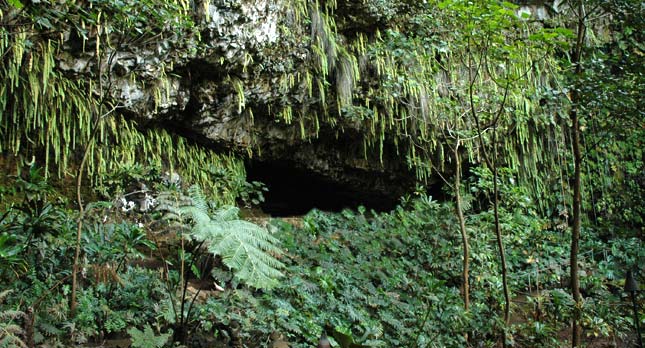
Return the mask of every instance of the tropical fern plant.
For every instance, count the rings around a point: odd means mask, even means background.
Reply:
[[[137,329],[133,327],[127,330],[127,331],[131,338],[133,348],[159,348],[165,345],[172,334],[172,330],[168,333],[156,335],[150,325],[146,324],[143,331]]]
[[[15,321],[24,317],[25,313],[21,311],[7,309],[9,310],[0,310],[0,348],[7,347],[28,347],[20,337],[24,335],[24,331],[19,324]],[[7,296],[12,290],[6,290],[1,292],[0,293],[0,303],[2,303]]]
[[[182,224],[189,222],[187,238],[204,244],[210,253],[220,256],[224,265],[235,271],[235,277],[243,283],[256,288],[269,289],[275,287],[278,283],[278,279],[283,276],[281,269],[285,266],[276,258],[282,253],[278,245],[278,240],[269,233],[265,228],[250,222],[242,220],[238,217],[239,209],[232,206],[223,206],[211,212],[210,206],[199,186],[191,186],[188,191],[188,195],[172,201],[163,195],[158,198],[161,209],[166,210],[166,218]]]

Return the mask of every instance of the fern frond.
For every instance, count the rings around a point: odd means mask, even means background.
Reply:
[[[64,331],[60,329],[53,324],[49,322],[44,321],[40,321],[38,324],[38,328],[40,332],[49,337],[54,337],[62,334]]]
[[[127,330],[127,332],[131,337],[132,343],[132,347],[137,348],[159,348],[165,345],[172,334],[172,330],[168,333],[156,335],[149,324],[145,324],[144,331],[141,331],[134,327]]]
[[[208,205],[207,200],[200,187],[196,185],[191,185],[188,189],[189,196],[192,202],[192,206],[196,208],[200,211],[206,213],[208,212]]]
[[[4,332],[0,332],[0,348],[9,348],[9,347],[13,348],[18,347],[23,348],[27,348],[27,345],[19,338],[11,334],[5,334]]]
[[[5,290],[0,292],[0,302],[1,304],[4,300],[13,290],[9,289],[10,290]]]
[[[189,195],[188,197],[169,194],[160,195],[160,198],[157,198],[161,210],[167,211],[165,218],[171,220],[182,220],[189,218],[193,220],[196,225],[206,224],[211,221],[208,212],[208,204],[204,195],[199,187],[193,185],[188,190]]]
[[[192,206],[188,206],[180,208],[180,212],[185,216],[189,217],[193,220],[196,225],[202,225],[210,223],[211,219],[208,214],[207,210],[205,211],[198,207]]]
[[[179,225],[176,227],[181,227],[186,229],[190,229],[188,220],[192,219],[195,224],[204,224],[210,221],[205,203],[200,203],[200,192],[198,196],[192,197],[186,197],[173,192],[163,192],[158,195],[157,200],[158,204],[157,205],[156,210],[164,212],[163,219],[170,222]],[[200,206],[195,205],[196,200]]]
[[[265,288],[269,289],[278,285],[278,279],[284,275],[278,269],[278,265],[283,265],[271,257],[263,257],[268,255],[256,249],[245,250],[240,246],[237,253],[231,256],[230,260],[235,260],[236,264],[243,261],[235,275],[235,277],[245,282],[249,285],[258,288]],[[224,255],[224,263],[226,264],[227,257]],[[232,261],[228,263],[232,266],[235,266]],[[242,249],[246,253],[241,253]]]
[[[13,323],[14,320],[24,316],[24,312],[16,310],[5,310],[0,312],[0,348],[7,347],[27,347],[26,345],[18,336],[23,334],[23,329],[18,325]],[[0,303],[4,302],[6,298],[12,291],[11,289],[0,292]]]
[[[283,276],[281,270],[285,266],[275,258],[283,252],[277,246],[279,241],[264,228],[250,222],[238,218],[239,209],[231,206],[224,206],[210,214],[209,205],[199,186],[192,186],[188,191],[189,197],[173,197],[162,195],[158,199],[159,204],[166,212],[166,219],[191,224],[189,238],[205,244],[210,253],[221,256],[223,264],[235,271],[235,277],[250,286],[257,288],[271,288],[277,285],[277,279]]]
[[[264,228],[250,222],[242,220],[233,220],[231,221],[224,221],[217,223],[210,224],[211,228],[211,243],[221,243],[220,239],[232,236],[233,234],[235,238],[240,239],[242,243],[251,245],[257,248],[265,251],[279,254],[282,251],[274,245],[280,242],[274,237]]]
[[[0,334],[12,336],[13,335],[21,335],[23,332],[22,328],[19,325],[15,324],[8,324],[1,327],[0,328]]]
[[[6,310],[4,311],[0,311],[0,322],[5,322],[9,321],[14,320],[24,315],[24,312],[16,310]]]
[[[271,288],[277,285],[277,279],[284,275],[278,270],[285,266],[271,254],[280,254],[281,250],[275,246],[278,241],[264,228],[243,220],[212,222],[208,227],[200,230],[199,239],[209,241],[208,249],[211,253],[220,255],[224,264],[230,268],[236,270],[235,277],[249,285],[258,288]]]
[[[212,219],[215,221],[220,222],[232,220],[238,220],[239,210],[237,207],[231,206],[224,206],[213,213]]]

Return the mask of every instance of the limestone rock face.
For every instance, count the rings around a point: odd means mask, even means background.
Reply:
[[[185,32],[140,38],[123,42],[113,38],[104,57],[97,59],[91,47],[96,43],[96,33],[81,44],[81,38],[71,33],[65,38],[66,46],[58,55],[58,67],[69,74],[84,78],[98,70],[108,76],[97,89],[96,95],[106,93],[117,102],[121,111],[144,127],[151,125],[164,127],[203,144],[227,151],[252,154],[251,161],[280,163],[368,193],[393,198],[410,191],[414,184],[414,175],[408,168],[405,155],[394,146],[390,137],[380,145],[365,146],[365,134],[370,130],[361,128],[361,123],[349,118],[337,118],[333,122],[299,123],[299,119],[277,116],[292,105],[303,113],[321,114],[321,97],[310,91],[317,88],[304,84],[303,72],[324,73],[311,68],[316,48],[315,35],[331,35],[300,17],[306,14],[315,20],[313,2],[290,0],[194,0],[190,12],[195,30],[188,36]],[[360,1],[339,0],[337,4],[336,17],[338,41],[357,32],[369,33],[385,27],[389,21],[395,21],[399,11],[411,11],[425,2],[399,0],[394,7],[380,0]],[[358,82],[342,76],[330,79],[334,83],[345,82],[350,87]],[[320,49],[331,50],[324,36],[319,43]],[[540,11],[528,3],[523,5],[522,11]],[[337,60],[336,75],[347,61]],[[337,108],[336,100],[328,100],[328,109]],[[368,88],[379,88],[367,80]],[[338,54],[332,49],[329,54]]]
[[[302,86],[284,87],[284,75],[297,73],[311,58],[311,44],[299,38],[308,38],[309,28],[305,25],[295,26],[295,11],[287,0],[203,0],[194,2],[193,17],[198,33],[187,37],[161,37],[123,44],[113,42],[109,52],[99,63],[91,49],[81,48],[79,37],[66,37],[66,49],[58,55],[58,68],[81,78],[100,68],[108,77],[101,88],[120,105],[120,110],[143,127],[150,125],[165,127],[205,145],[245,154],[251,152],[251,160],[264,163],[276,161],[302,171],[306,171],[330,181],[385,197],[397,197],[410,189],[414,180],[403,159],[396,157],[386,143],[381,162],[378,154],[365,154],[361,128],[342,120],[334,130],[323,124],[316,136],[304,136],[297,121],[287,122],[277,116],[276,105],[294,104],[301,108],[319,102],[309,97]],[[85,46],[94,44],[90,39]]]

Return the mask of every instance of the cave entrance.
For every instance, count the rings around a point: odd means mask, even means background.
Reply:
[[[370,191],[370,187],[353,187],[349,185],[335,182],[317,173],[297,168],[288,163],[280,162],[247,162],[247,181],[258,181],[264,183],[269,191],[264,193],[265,201],[259,205],[263,211],[275,217],[282,217],[303,215],[315,208],[323,211],[338,212],[346,208],[355,209],[361,205],[379,212],[392,210],[398,202],[398,197],[390,197]]]

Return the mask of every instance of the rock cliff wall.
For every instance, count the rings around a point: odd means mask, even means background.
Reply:
[[[159,125],[210,147],[250,154],[249,163],[259,168],[282,167],[307,172],[325,181],[354,189],[377,200],[397,197],[413,188],[415,174],[410,170],[407,146],[388,134],[408,132],[396,126],[385,127],[373,120],[371,131],[364,117],[378,118],[377,110],[364,107],[352,109],[351,99],[369,98],[385,79],[372,78],[379,74],[377,64],[369,61],[369,54],[351,55],[345,45],[371,39],[398,25],[397,21],[424,6],[424,1],[364,1],[310,2],[303,0],[200,0],[189,3],[188,16],[194,27],[190,30],[158,30],[162,34],[134,36],[126,40],[114,38],[104,59],[98,60],[91,49],[100,34],[82,38],[70,31],[65,40],[65,49],[58,54],[58,67],[72,75],[83,79],[96,70],[105,72],[104,90],[120,105],[120,110],[140,126]],[[427,100],[432,94],[422,89],[411,94],[423,94],[407,106],[408,115],[426,117]],[[522,5],[521,11],[533,12],[542,18],[549,15],[543,3]],[[416,129],[411,121],[405,127]],[[357,53],[366,48],[353,48]]]
[[[320,98],[307,93],[302,84],[285,81],[312,69],[311,25],[298,16],[310,16],[314,6],[303,1],[298,9],[294,2],[279,0],[249,1],[214,0],[193,2],[190,14],[195,25],[194,35],[141,38],[122,42],[114,41],[100,64],[110,81],[104,81],[104,88],[120,106],[119,110],[145,128],[150,125],[161,126],[210,147],[250,154],[249,163],[259,162],[256,167],[269,163],[311,173],[326,181],[368,192],[376,197],[398,197],[413,186],[413,175],[405,164],[405,158],[398,156],[394,147],[386,143],[381,154],[366,148],[363,130],[355,123],[340,119],[332,125],[321,121],[314,132],[311,125],[298,124],[298,119],[289,120],[283,117],[285,106],[320,111]],[[58,67],[70,75],[84,79],[100,67],[92,48],[95,42],[92,35],[86,40],[71,33],[65,39],[65,50],[58,54]]]

